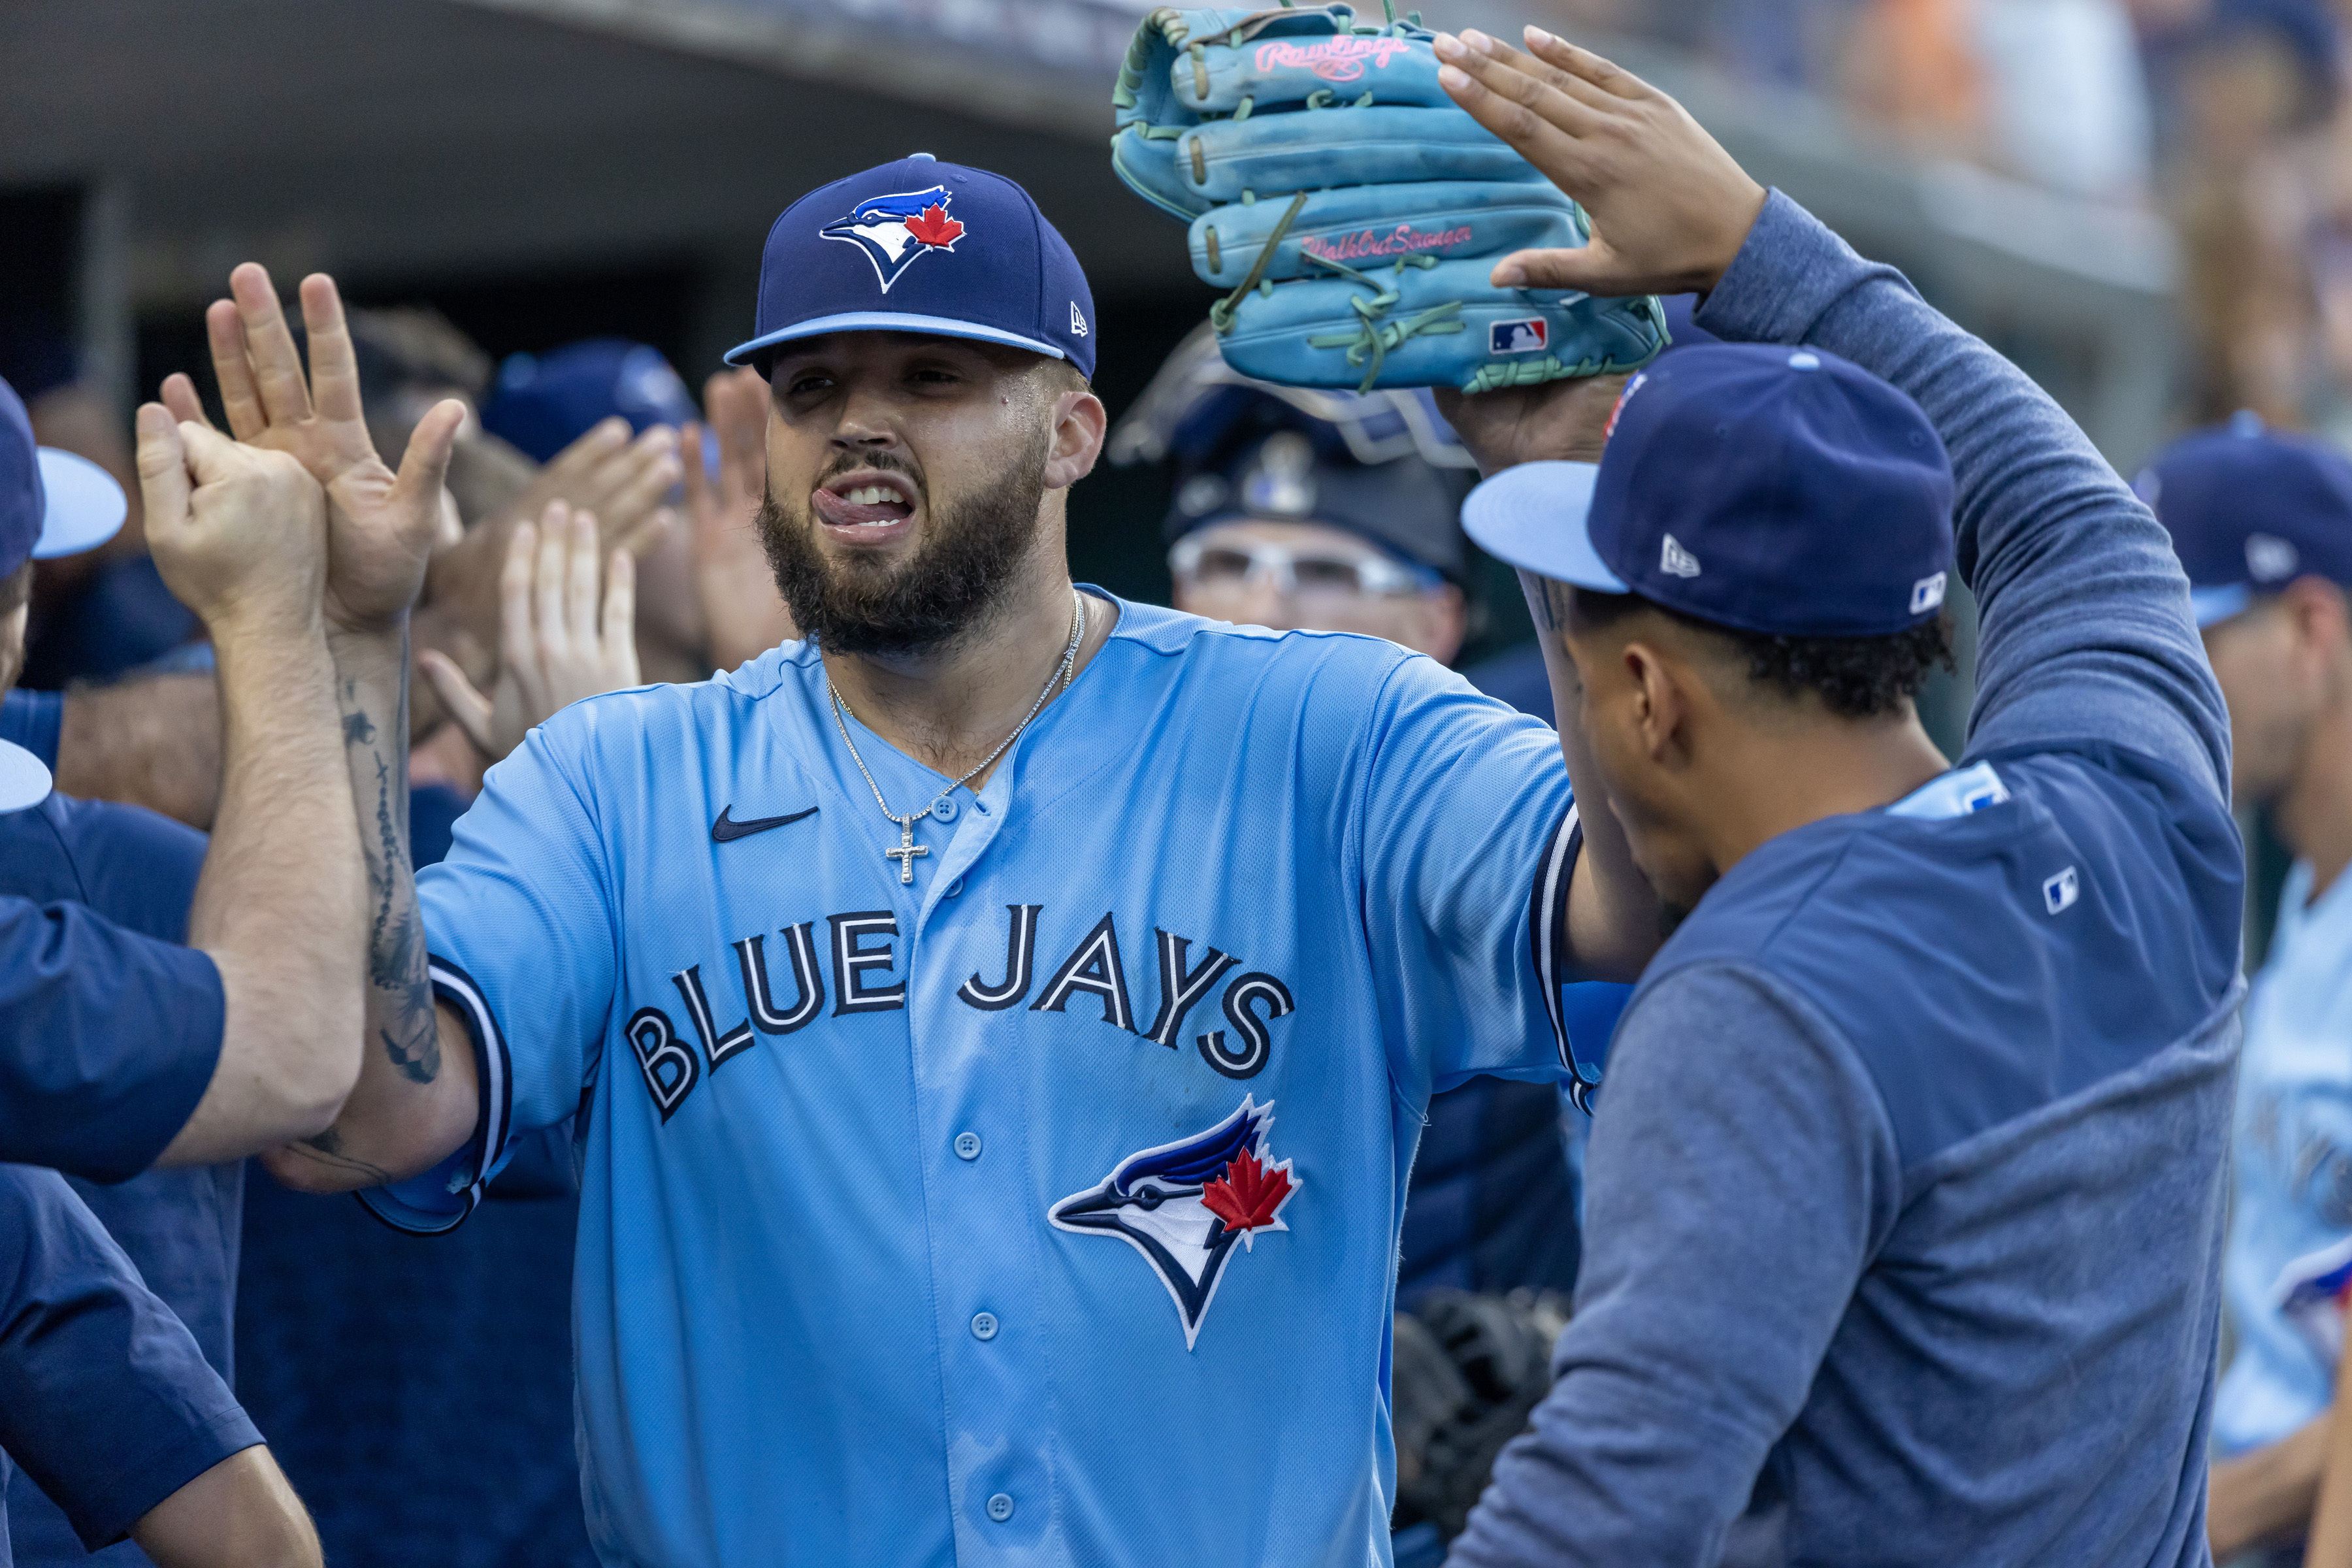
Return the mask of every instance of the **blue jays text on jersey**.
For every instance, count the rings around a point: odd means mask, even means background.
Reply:
[[[1424,658],[1362,637],[1249,630],[1123,603],[1110,638],[975,795],[959,789],[919,828],[930,852],[909,887],[883,852],[898,842],[833,731],[817,655],[794,643],[710,683],[614,694],[567,709],[493,772],[448,860],[419,879],[440,994],[474,1031],[484,1093],[478,1138],[440,1173],[367,1195],[381,1214],[417,1229],[455,1224],[513,1135],[582,1110],[583,1205],[575,1296],[582,1453],[592,1532],[606,1563],[1373,1564],[1385,1561],[1394,1469],[1384,1391],[1401,1199],[1429,1093],[1480,1070],[1549,1080],[1566,1071],[1556,981],[1576,823],[1556,738]],[[946,781],[871,735],[858,742],[892,805],[930,799]]]

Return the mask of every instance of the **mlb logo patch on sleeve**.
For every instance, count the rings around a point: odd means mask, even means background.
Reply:
[[[1489,327],[1489,354],[1512,355],[1542,352],[1548,345],[1548,322],[1541,317],[1495,321]]]

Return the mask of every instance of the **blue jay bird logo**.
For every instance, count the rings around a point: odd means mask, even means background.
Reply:
[[[943,184],[919,191],[879,195],[859,203],[847,216],[820,229],[821,237],[858,245],[873,266],[884,293],[916,258],[931,251],[950,253],[966,230],[963,223],[947,215],[953,196]]]
[[[1237,1242],[1252,1252],[1256,1234],[1289,1229],[1280,1215],[1299,1186],[1292,1162],[1268,1163],[1266,1142],[1275,1108],[1246,1096],[1238,1110],[1204,1132],[1128,1156],[1097,1185],[1062,1199],[1048,1211],[1052,1225],[1066,1231],[1119,1237],[1137,1248],[1153,1268],[1176,1304],[1191,1351]]]

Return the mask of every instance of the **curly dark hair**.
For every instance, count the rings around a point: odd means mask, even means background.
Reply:
[[[1917,693],[1934,668],[1956,671],[1948,615],[1902,632],[1873,637],[1797,637],[1756,633],[1699,620],[1633,595],[1608,595],[1572,589],[1569,610],[1581,629],[1600,630],[1647,610],[1727,647],[1746,663],[1750,679],[1778,687],[1788,697],[1814,692],[1831,712],[1845,718],[1868,719],[1891,713]]]

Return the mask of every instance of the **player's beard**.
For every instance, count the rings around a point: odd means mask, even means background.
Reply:
[[[819,523],[803,498],[787,509],[770,488],[760,513],[761,532],[778,587],[801,633],[827,653],[899,656],[929,652],[984,626],[1019,579],[1040,525],[1048,445],[1043,435],[1032,449],[1007,468],[992,488],[936,506],[909,468],[866,456],[842,468],[879,468],[903,474],[919,488],[928,521],[916,552],[901,564],[886,563],[854,553],[837,560],[825,557],[816,543]]]

